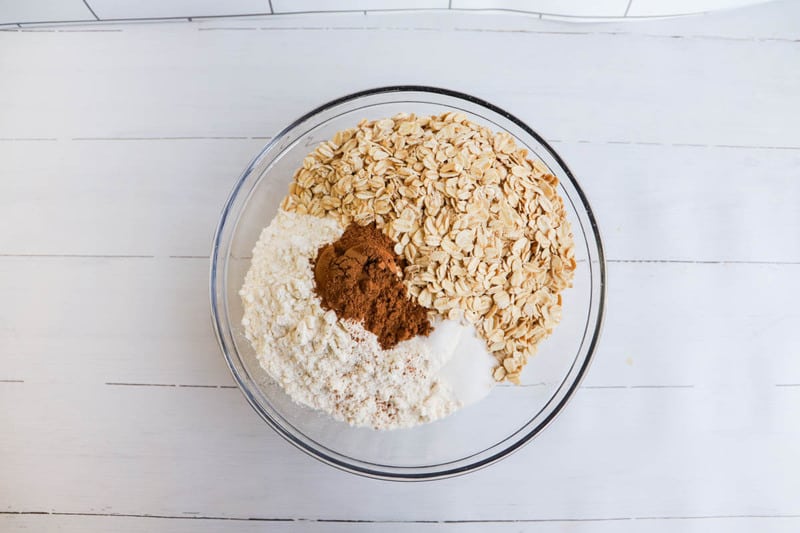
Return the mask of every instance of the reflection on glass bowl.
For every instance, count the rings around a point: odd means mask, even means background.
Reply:
[[[507,112],[471,96],[437,88],[404,86],[374,89],[346,96],[313,110],[279,133],[259,154],[240,177],[224,207],[214,240],[210,286],[213,324],[225,359],[246,399],[267,423],[298,448],[327,463],[353,473],[384,479],[411,480],[439,478],[466,473],[499,460],[527,443],[551,422],[573,394],[585,374],[597,344],[604,312],[605,266],[601,241],[593,214],[573,175],[555,151],[534,131]],[[382,431],[353,427],[293,402],[260,366],[240,324],[243,311],[238,292],[247,271],[251,251],[261,231],[275,215],[295,171],[307,153],[339,130],[354,127],[360,120],[390,117],[401,112],[423,115],[439,114],[455,110],[496,132],[506,131],[546,165],[559,180],[558,193],[562,195],[574,235],[577,266],[573,287],[563,292],[563,319],[552,335],[541,343],[537,355],[529,361],[521,377],[522,385],[500,385],[486,398],[436,422],[402,430]]]

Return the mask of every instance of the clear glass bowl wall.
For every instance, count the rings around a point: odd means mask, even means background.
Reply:
[[[222,351],[235,379],[251,406],[283,437],[320,460],[351,472],[379,478],[408,480],[444,477],[468,472],[494,462],[522,446],[547,426],[574,392],[587,369],[598,339],[604,309],[605,267],[599,233],[587,201],[564,162],[534,131],[508,113],[468,95],[424,87],[388,87],[351,95],[329,103],[305,115],[276,136],[252,162],[236,184],[226,204],[215,236],[211,270],[211,299],[213,320]],[[577,266],[573,287],[563,292],[563,318],[553,335],[541,343],[537,356],[530,361],[522,375],[522,386],[500,384],[487,398],[440,421],[410,429],[387,431],[353,428],[326,415],[295,404],[261,368],[241,328],[242,306],[238,293],[250,262],[251,251],[265,225],[273,218],[301,161],[320,142],[330,139],[336,131],[354,127],[360,120],[390,117],[400,112],[430,115],[456,110],[465,113],[469,119],[497,131],[507,131],[534,156],[542,160],[559,179],[559,193],[565,202],[575,238]]]

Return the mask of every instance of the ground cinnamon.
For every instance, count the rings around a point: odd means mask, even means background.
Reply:
[[[334,310],[340,318],[362,322],[365,329],[375,334],[382,348],[391,348],[399,342],[418,335],[428,335],[432,329],[426,309],[408,297],[402,278],[403,259],[393,252],[394,243],[378,229],[374,223],[364,226],[351,222],[339,240],[320,248],[314,266],[316,289],[324,308]]]

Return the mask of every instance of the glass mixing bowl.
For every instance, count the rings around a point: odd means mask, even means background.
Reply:
[[[553,420],[576,390],[596,349],[604,311],[606,274],[603,251],[597,225],[584,194],[564,162],[540,136],[516,117],[486,102],[464,94],[430,87],[402,86],[369,90],[334,100],[306,114],[278,134],[251,163],[238,180],[222,212],[214,240],[211,262],[210,291],[213,322],[221,349],[234,378],[249,403],[271,427],[297,447],[324,462],[350,472],[383,479],[412,480],[440,478],[469,472],[500,460],[531,440]],[[430,115],[459,110],[472,121],[515,136],[517,143],[542,160],[560,181],[559,194],[563,197],[575,237],[577,266],[573,287],[563,292],[563,318],[553,335],[543,341],[521,375],[522,385],[498,385],[486,398],[436,422],[409,429],[382,431],[351,427],[320,412],[295,404],[260,366],[240,324],[243,311],[238,293],[249,265],[251,251],[263,229],[274,216],[300,161],[319,143],[332,137],[336,131],[353,127],[362,119],[387,118],[401,112]]]

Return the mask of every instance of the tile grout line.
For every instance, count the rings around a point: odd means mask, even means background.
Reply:
[[[83,3],[98,22],[100,20],[96,13],[95,12],[90,5],[89,6],[88,0],[83,0]]]
[[[196,19],[233,19],[245,17],[251,17],[275,15],[303,15],[349,13],[386,12],[415,12],[420,13],[428,11],[475,13],[488,12],[521,14],[536,18],[551,17],[562,19],[590,19],[597,22],[608,21],[619,21],[627,19],[638,19],[643,20],[664,18],[660,16],[627,16],[632,0],[629,3],[623,16],[596,16],[572,15],[507,8],[453,8],[451,0],[448,8],[399,8],[364,10],[350,9],[324,10],[313,10],[276,13],[272,7],[272,2],[269,0],[270,13],[244,13],[224,15],[209,15],[191,18]],[[67,21],[47,21],[27,22],[23,24],[59,24],[79,22],[89,23],[98,22],[155,21],[176,21],[187,20],[186,16],[176,17],[130,17],[114,19],[100,19],[88,5],[85,0],[83,1],[98,20],[94,21],[79,20]],[[671,18],[683,16],[690,16],[696,13],[671,15]],[[791,42],[800,42],[798,39],[779,39]],[[764,40],[757,38],[748,38],[747,40],[759,41]]]
[[[341,13],[362,13],[366,15],[368,11],[377,12],[414,12],[439,11],[444,12],[448,11],[468,13],[473,12],[495,12],[519,14],[540,18],[544,15],[556,17],[585,19],[585,16],[548,13],[527,10],[504,8],[452,8],[451,4],[448,8],[429,7],[373,9],[368,10],[354,9],[316,10],[292,11],[276,13],[272,6],[272,0],[268,0],[268,5],[271,13],[250,13],[219,15],[210,15],[196,18],[214,18],[218,19],[272,15],[321,15]],[[99,19],[87,2],[83,0],[86,6],[95,17],[97,22],[153,21],[175,21],[186,20],[186,16],[162,17],[126,17],[114,19]],[[58,24],[78,22],[86,22],[90,23],[93,21],[43,21],[27,22],[23,24]],[[618,16],[604,16],[600,17],[588,17],[597,20],[618,20],[622,18]]]
[[[34,21],[23,22],[17,24],[28,25],[55,25],[53,26],[72,24],[97,25],[104,25],[110,23],[147,22],[178,22],[187,20],[188,16],[174,16],[170,17],[140,17],[110,18],[102,19],[95,21],[82,19],[80,20],[56,20]],[[266,12],[260,12],[256,13],[244,13],[232,15],[205,15],[192,17],[195,21],[202,20],[235,19],[242,18],[262,17],[270,15]]]

